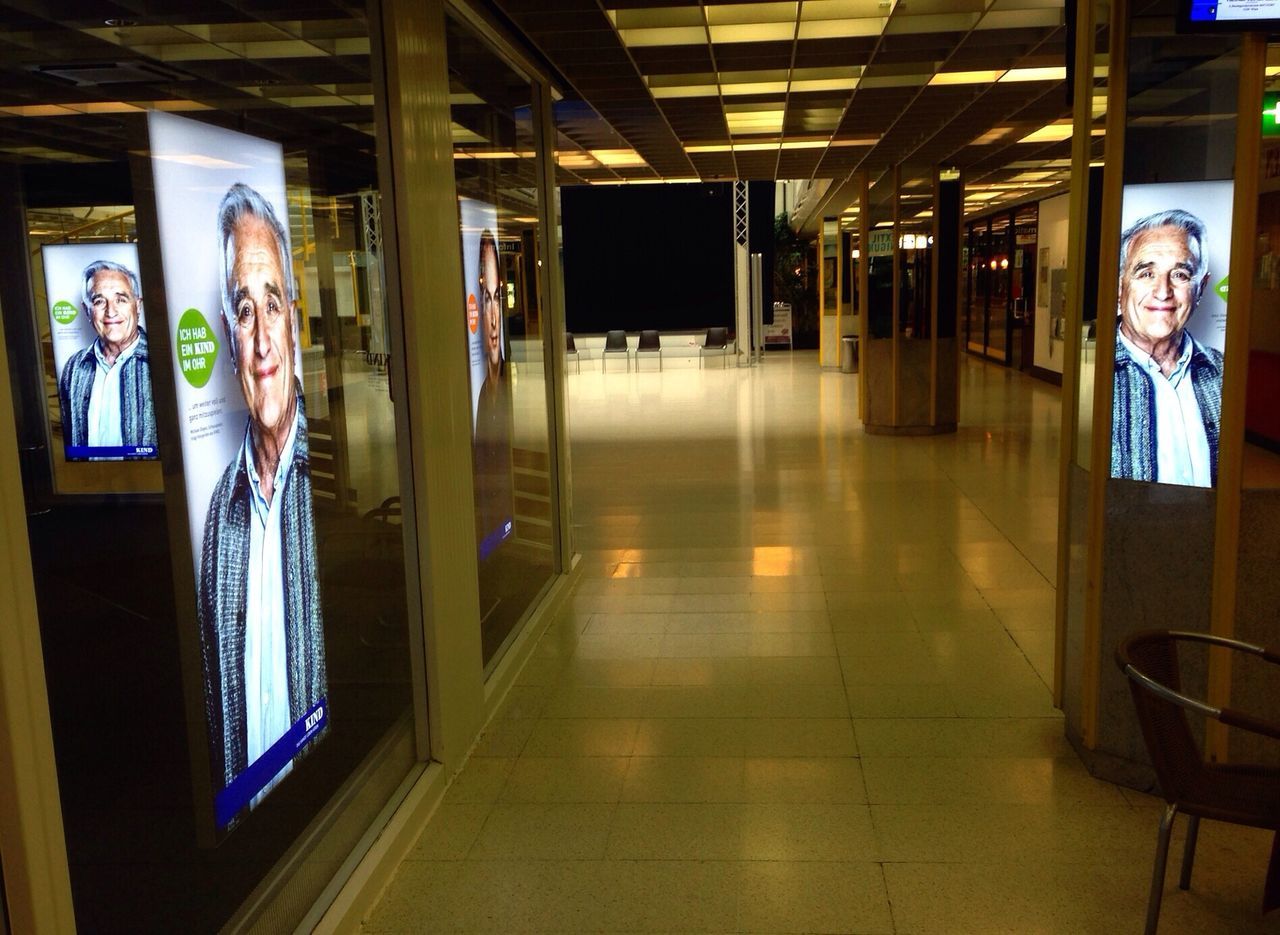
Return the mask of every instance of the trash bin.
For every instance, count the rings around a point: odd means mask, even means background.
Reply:
[[[850,335],[841,337],[840,370],[845,373],[852,373],[857,372],[857,336]]]

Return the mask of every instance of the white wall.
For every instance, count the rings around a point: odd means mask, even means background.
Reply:
[[[1062,195],[1040,202],[1038,224],[1038,249],[1041,255],[1036,258],[1037,286],[1036,290],[1034,366],[1059,373],[1063,372],[1064,341],[1051,339],[1050,296],[1053,269],[1066,268],[1067,260],[1069,213],[1069,195]],[[1046,247],[1048,251],[1047,273],[1042,271]]]

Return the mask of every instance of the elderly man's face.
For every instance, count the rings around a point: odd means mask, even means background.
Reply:
[[[490,372],[496,374],[500,368],[501,354],[502,284],[499,277],[499,266],[496,250],[484,249],[481,253],[482,340],[487,365]]]
[[[1180,335],[1194,311],[1203,283],[1194,281],[1196,262],[1187,245],[1186,232],[1176,227],[1166,226],[1141,232],[1131,241],[1125,269],[1121,271],[1120,304],[1122,330],[1131,341],[1148,346]]]
[[[252,419],[263,432],[285,432],[294,407],[294,309],[287,297],[285,272],[281,267],[280,252],[275,235],[269,226],[259,218],[248,216],[236,227],[233,236],[235,258],[232,275],[238,373],[242,391]]]
[[[138,335],[139,310],[140,303],[127,276],[114,270],[100,270],[93,278],[90,290],[90,313],[94,329],[103,345],[114,353],[128,347]]]

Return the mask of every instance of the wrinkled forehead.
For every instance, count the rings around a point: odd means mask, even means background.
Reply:
[[[133,298],[133,288],[128,276],[116,270],[103,269],[94,274],[90,291],[90,295],[123,293]]]
[[[244,266],[267,267],[273,281],[279,281],[283,274],[282,263],[282,247],[272,227],[262,219],[249,214],[238,222],[232,232],[230,239],[234,257],[231,271],[233,275],[240,271]]]
[[[1195,258],[1189,246],[1187,232],[1181,228],[1172,226],[1163,226],[1142,231],[1131,239],[1128,254],[1128,268],[1133,269],[1140,265],[1151,263],[1163,259],[1172,265],[1184,264],[1191,266],[1195,266]]]

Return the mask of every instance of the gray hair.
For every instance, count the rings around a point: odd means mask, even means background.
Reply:
[[[118,273],[126,277],[136,300],[142,300],[142,295],[139,277],[134,271],[123,265],[112,261],[104,260],[95,260],[85,267],[83,274],[82,304],[87,313],[92,306],[93,283],[98,274],[105,271]]]
[[[278,218],[272,205],[258,191],[243,183],[234,183],[224,196],[218,210],[218,226],[220,241],[220,261],[222,305],[224,324],[232,346],[231,358],[233,369],[238,369],[238,331],[236,324],[234,269],[236,249],[234,239],[237,228],[247,217],[257,218],[268,226],[276,241],[286,300],[291,308],[296,298],[296,288],[292,267],[292,257],[288,231]]]
[[[1120,260],[1120,278],[1124,279],[1131,244],[1140,234],[1164,227],[1173,227],[1183,232],[1188,250],[1194,261],[1193,286],[1195,301],[1199,300],[1203,281],[1207,271],[1206,226],[1200,218],[1182,209],[1167,209],[1141,218],[1124,231],[1121,237]]]

